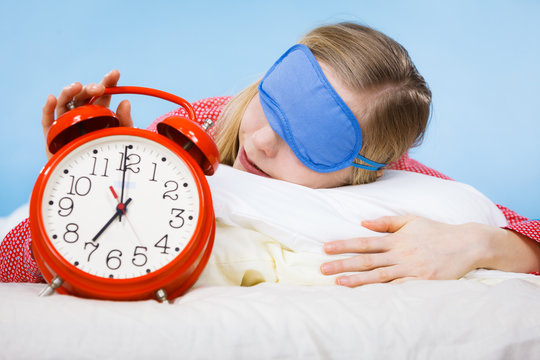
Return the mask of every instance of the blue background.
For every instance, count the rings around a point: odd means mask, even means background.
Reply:
[[[263,75],[277,57],[313,27],[326,23],[351,20],[369,25],[389,35],[406,47],[420,71],[428,81],[434,95],[431,123],[423,145],[411,153],[413,157],[460,181],[473,185],[493,200],[529,217],[540,217],[540,118],[538,106],[540,102],[540,2],[531,0],[497,1],[270,1],[121,1],[19,1],[1,1],[0,8],[0,29],[2,36],[0,67],[0,103],[3,113],[0,120],[0,216],[5,216],[28,200],[36,177],[46,160],[40,122],[42,107],[48,94],[58,94],[64,86],[73,82],[98,82],[104,74],[115,68],[121,71],[120,85],[148,86],[175,93],[191,101],[206,97],[233,94]],[[154,99],[130,96],[135,125],[143,128],[159,115],[173,109],[174,105]]]

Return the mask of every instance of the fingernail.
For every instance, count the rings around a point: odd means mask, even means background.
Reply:
[[[46,102],[44,106],[45,106],[50,102],[53,100],[50,98],[55,96],[51,94],[47,96]]]
[[[336,283],[339,285],[346,286],[350,283],[349,279],[346,277],[341,277],[336,279]]]
[[[321,266],[321,272],[324,274],[330,274],[333,268],[331,264],[327,263],[326,263]]]
[[[325,243],[323,247],[326,252],[330,252],[334,250],[336,249],[334,248],[336,248],[334,244],[330,243]]]

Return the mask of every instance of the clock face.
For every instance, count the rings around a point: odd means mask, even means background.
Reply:
[[[140,277],[160,269],[178,256],[190,241],[195,231],[200,211],[199,206],[200,196],[196,182],[189,167],[180,157],[163,145],[142,137],[127,135],[112,135],[88,141],[69,153],[52,169],[43,193],[41,208],[43,224],[50,241],[65,260],[83,271],[99,277],[121,279]]]

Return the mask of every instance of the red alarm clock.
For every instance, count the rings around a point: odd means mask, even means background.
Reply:
[[[91,104],[75,108],[59,117],[52,125],[47,136],[48,149],[54,154],[39,175],[33,190],[30,205],[30,222],[33,254],[42,273],[49,285],[43,293],[57,292],[84,297],[115,300],[137,300],[155,298],[161,301],[173,299],[188,290],[195,282],[206,265],[212,249],[215,231],[215,221],[210,190],[205,175],[212,175],[218,166],[219,158],[217,147],[203,127],[197,125],[194,111],[190,104],[182,98],[158,90],[138,87],[114,87],[105,89],[105,94],[133,93],[154,96],[176,103],[186,109],[189,119],[177,116],[170,117],[158,124],[156,133],[145,130],[119,126],[118,116],[106,107]]]

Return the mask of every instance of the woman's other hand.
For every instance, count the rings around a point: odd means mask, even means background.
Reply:
[[[77,82],[65,87],[57,98],[53,95],[49,95],[43,108],[42,117],[42,123],[43,133],[46,141],[47,134],[55,119],[59,117],[69,110],[66,108],[67,103],[73,100],[75,106],[79,106],[87,104],[93,97],[100,96],[93,104],[95,104],[107,107],[110,105],[110,96],[102,96],[106,88],[116,86],[120,76],[119,70],[113,70],[104,76],[102,80],[99,84],[92,83],[83,87],[81,83]],[[123,100],[118,106],[116,113],[120,121],[120,126],[126,126],[131,127],[133,124],[130,112],[130,104],[128,100]],[[49,159],[52,155],[46,145],[46,154]]]
[[[353,287],[371,283],[402,282],[415,279],[458,279],[474,269],[483,268],[519,272],[528,272],[537,271],[540,266],[540,246],[534,241],[513,231],[492,226],[475,223],[451,225],[415,216],[384,217],[370,221],[363,221],[362,225],[374,231],[388,234],[381,237],[365,237],[329,242],[324,245],[325,253],[332,254],[357,253],[349,258],[323,263],[320,271],[326,275],[338,274],[346,272],[354,273],[338,277],[335,281],[341,285]]]

